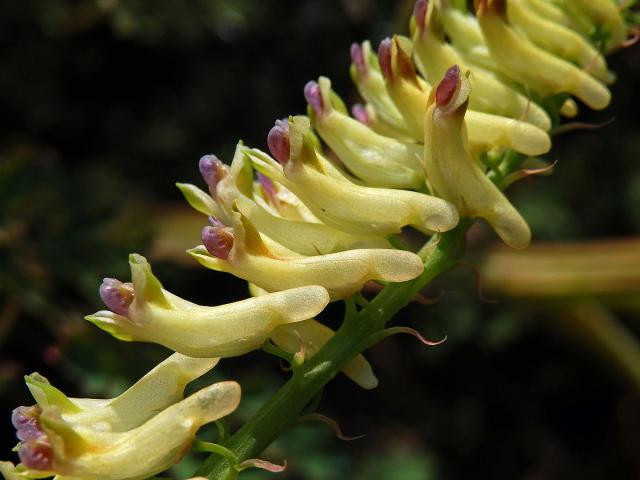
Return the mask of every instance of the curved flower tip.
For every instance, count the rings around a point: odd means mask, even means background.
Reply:
[[[392,41],[390,38],[386,38],[379,43],[378,54],[378,58],[381,70],[383,74],[386,79],[391,79],[393,75],[392,66]]]
[[[355,64],[358,71],[360,77],[364,79],[368,72],[362,48],[358,43],[353,43],[350,48],[350,53],[353,64]]]
[[[13,426],[16,430],[16,436],[21,441],[27,441],[39,437],[42,433],[37,420],[40,414],[40,407],[35,405],[29,407],[21,406],[14,409],[11,416],[11,421]]]
[[[232,228],[227,226],[219,220],[213,217],[209,217],[211,225],[203,227],[201,234],[201,239],[203,244],[209,253],[218,258],[227,259],[234,244],[234,233]]]
[[[202,176],[212,192],[214,192],[217,185],[220,180],[229,174],[229,167],[219,160],[217,156],[210,154],[211,155],[206,155],[200,158],[199,163],[199,169]]]
[[[267,141],[269,149],[271,153],[282,166],[286,165],[289,160],[290,156],[289,129],[288,120],[276,120],[275,125],[268,133]]]
[[[309,81],[304,88],[304,96],[307,102],[313,109],[319,115],[323,113],[324,108],[324,104],[321,93],[320,88],[317,82],[313,81]]]
[[[137,427],[121,432],[104,431],[100,426],[80,425],[61,416],[57,408],[45,408],[37,415],[36,420],[40,430],[40,436],[21,442],[17,448],[22,464],[12,470],[8,464],[1,465],[3,470],[20,474],[24,471],[24,478],[40,478],[58,475],[63,478],[111,480],[137,480],[147,478],[167,469],[178,461],[189,448],[194,439],[196,431],[203,425],[227,415],[236,409],[240,400],[240,386],[235,382],[220,382],[207,387],[164,409]]]

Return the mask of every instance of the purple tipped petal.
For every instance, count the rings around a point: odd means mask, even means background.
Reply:
[[[11,418],[12,423],[16,431],[17,438],[21,441],[26,441],[38,438],[44,435],[39,425],[38,420],[41,410],[38,406],[35,405],[30,407],[20,406],[13,410]]]
[[[267,141],[270,152],[284,167],[289,160],[290,156],[289,133],[288,121],[277,120],[274,127],[269,132]]]
[[[218,182],[228,174],[228,167],[214,155],[204,155],[199,161],[199,169],[203,178],[211,190],[214,191]]]
[[[428,4],[427,0],[417,0],[414,9],[414,15],[416,24],[421,34],[425,29],[426,13],[427,15]]]
[[[112,278],[105,278],[99,289],[100,296],[105,305],[113,312],[126,317],[128,314],[129,307],[133,301],[134,297],[134,291],[132,283],[124,283]]]
[[[30,469],[43,470],[47,471],[52,470],[53,462],[53,452],[50,444],[46,436],[43,436],[38,439],[32,439],[27,441],[20,446],[18,453],[21,463]]]
[[[278,204],[276,187],[270,178],[258,172],[257,177],[261,187],[264,197],[273,205]]]
[[[367,111],[365,106],[361,104],[354,104],[352,107],[352,113],[353,117],[362,123],[366,125],[370,125],[371,119]]]
[[[460,80],[460,69],[458,65],[454,65],[448,69],[443,78],[437,87],[436,94],[436,103],[439,107],[443,107],[450,103],[454,96]]]
[[[355,64],[361,77],[363,78],[367,75],[368,71],[367,70],[367,66],[365,62],[363,52],[361,46],[357,43],[353,43],[350,50],[352,62]]]
[[[391,79],[393,75],[391,62],[391,50],[392,42],[390,38],[385,38],[380,44],[378,50],[378,55],[380,67],[383,74],[386,79]]]
[[[214,256],[226,260],[227,260],[234,243],[234,234],[232,229],[223,224],[220,220],[210,217],[212,225],[203,227],[201,234],[201,239],[203,244],[209,253]]]
[[[308,103],[314,110],[318,114],[322,114],[324,108],[324,104],[319,86],[315,81],[309,81],[304,88],[304,94],[305,98]]]

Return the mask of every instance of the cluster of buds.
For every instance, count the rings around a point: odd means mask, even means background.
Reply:
[[[369,42],[351,45],[351,75],[365,103],[354,105],[350,113],[325,76],[304,86],[307,114],[276,121],[266,140],[271,154],[239,144],[229,166],[213,155],[203,156],[198,165],[207,188],[178,183],[189,204],[210,219],[201,234],[201,244],[187,252],[204,267],[233,274],[248,281],[253,298],[220,306],[199,306],[164,290],[144,256],[130,255],[131,283],[105,278],[99,292],[107,308],[86,318],[120,340],[158,343],[176,352],[121,396],[111,400],[71,399],[34,373],[26,381],[38,405],[14,410],[21,464],[0,463],[0,472],[8,479],[47,477],[112,480],[145,478],[169,467],[187,451],[198,428],[235,410],[241,393],[236,382],[217,383],[183,399],[184,385],[212,368],[220,358],[242,355],[272,342],[285,353],[312,357],[335,333],[314,318],[328,303],[356,295],[367,281],[402,282],[414,279],[423,272],[425,259],[410,251],[394,248],[394,236],[411,227],[427,237],[454,229],[463,217],[485,219],[508,246],[520,249],[529,245],[531,234],[525,221],[501,191],[523,167],[551,149],[550,131],[560,116],[575,116],[579,101],[594,109],[606,108],[611,98],[607,86],[614,80],[603,55],[624,45],[628,34],[622,7],[611,0],[475,0],[475,16],[445,0],[417,0],[411,21],[410,38],[397,35],[381,41],[376,56]],[[343,372],[364,388],[374,388],[378,381],[362,354],[346,365]]]

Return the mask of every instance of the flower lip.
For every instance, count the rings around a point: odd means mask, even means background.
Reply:
[[[378,54],[380,67],[383,74],[387,79],[391,79],[393,75],[392,68],[392,40],[389,38],[385,38],[380,44],[378,50]]]
[[[99,295],[106,306],[112,311],[123,316],[128,316],[129,307],[133,301],[134,295],[133,285],[130,283],[124,283],[112,278],[105,278],[99,289]]]
[[[320,88],[317,82],[313,81],[309,81],[304,88],[304,95],[306,100],[313,109],[317,114],[322,114],[324,110],[324,104],[321,93]]]
[[[48,438],[45,432],[40,428],[39,418],[42,411],[39,406],[35,405],[30,407],[20,406],[13,410],[11,418],[12,423],[16,430],[16,436],[21,442],[18,447],[18,453],[21,461],[26,467],[39,470],[50,470],[52,466],[53,452]]]
[[[257,172],[257,178],[263,193],[264,197],[273,205],[277,205],[278,201],[276,188],[272,180],[264,174]]]
[[[364,78],[368,73],[367,69],[367,65],[366,65],[362,48],[358,43],[353,43],[350,49],[350,53],[352,61],[356,66],[361,77]]]
[[[213,217],[209,217],[212,226],[204,226],[201,232],[201,240],[208,252],[218,258],[226,260],[228,257],[234,243],[234,237],[233,230],[217,219]]]
[[[460,69],[458,65],[454,65],[448,69],[436,90],[436,102],[439,107],[445,107],[451,102],[454,97],[460,81]]]
[[[428,0],[417,0],[414,7],[414,15],[416,24],[421,34],[424,32],[426,23],[426,17],[428,6]]]
[[[271,153],[282,166],[286,165],[290,158],[289,129],[288,120],[276,120],[275,125],[269,132],[267,140],[268,146]]]

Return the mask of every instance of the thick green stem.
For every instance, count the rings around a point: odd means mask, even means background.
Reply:
[[[391,284],[385,287],[368,305],[355,315],[351,316],[347,315],[341,327],[327,344],[313,357],[296,369],[291,379],[246,423],[233,435],[225,445],[240,461],[256,457],[293,422],[304,408],[318,393],[343,367],[366,347],[372,334],[379,332],[392,317],[396,313],[410,302],[415,295],[436,276],[450,268],[461,255],[464,249],[464,236],[471,222],[463,221],[457,228],[440,236],[438,240],[432,241],[430,252],[425,262],[425,269],[421,276],[409,282]],[[211,455],[196,474],[213,479],[225,479],[231,467],[226,459],[218,455]]]

